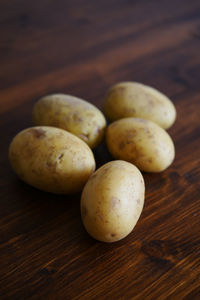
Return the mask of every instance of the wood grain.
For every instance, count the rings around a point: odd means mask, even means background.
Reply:
[[[88,0],[58,1],[48,0],[34,1],[16,0],[10,1],[2,0],[0,4],[0,137],[1,142],[0,171],[0,236],[1,240],[0,299],[110,299],[150,299],[191,300],[200,299],[200,123],[199,119],[200,103],[200,0],[148,1],[121,0],[97,1]],[[138,223],[133,232],[122,241],[111,244],[100,243],[90,238],[83,228],[80,218],[79,205],[80,195],[70,196],[56,196],[36,190],[18,180],[9,165],[7,154],[10,141],[17,132],[32,125],[31,116],[32,107],[36,100],[43,95],[54,92],[63,92],[84,98],[101,108],[105,92],[113,83],[126,80],[138,81],[155,87],[168,95],[173,101],[177,109],[178,119],[169,132],[176,145],[176,159],[172,166],[162,174],[144,174],[146,186],[146,197],[144,210]],[[106,147],[103,143],[95,152],[98,167],[111,159]]]

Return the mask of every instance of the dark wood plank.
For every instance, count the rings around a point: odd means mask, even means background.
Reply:
[[[67,1],[43,0],[39,2],[20,0],[7,1],[2,0],[0,4],[0,134],[1,145],[0,166],[0,251],[1,255],[0,282],[0,299],[102,299],[178,299],[191,300],[200,299],[200,159],[200,123],[199,119],[200,103],[200,4],[199,0],[149,1],[119,0],[101,1],[81,0]],[[58,196],[41,192],[19,181],[10,168],[7,156],[9,143],[14,135],[22,129],[32,125],[31,116],[32,107],[36,100],[43,95],[54,92],[64,92],[84,98],[101,108],[106,90],[113,84],[124,80],[133,80],[154,86],[168,95],[176,105],[178,115],[176,123],[169,131],[175,143],[176,149],[176,159],[172,166],[162,174],[144,174],[146,186],[146,195],[145,206],[141,217],[133,232],[122,241],[111,244],[100,243],[90,238],[83,228],[80,218],[79,205],[80,195],[68,196]],[[94,151],[98,166],[112,159],[104,144]]]

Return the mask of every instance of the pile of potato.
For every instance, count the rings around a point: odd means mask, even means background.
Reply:
[[[34,187],[44,191],[60,194],[69,194],[82,191],[81,202],[81,213],[83,224],[90,235],[99,241],[112,242],[120,240],[126,236],[132,231],[138,220],[143,209],[145,189],[144,180],[140,171],[151,172],[160,172],[166,169],[174,160],[175,152],[173,141],[165,130],[174,123],[176,116],[175,107],[167,97],[155,89],[136,82],[124,82],[115,85],[108,91],[104,104],[104,112],[109,121],[115,121],[106,128],[106,120],[102,112],[93,105],[81,99],[69,95],[61,94],[50,95],[42,98],[35,104],[33,111],[33,119],[36,126],[23,130],[15,136],[10,145],[9,152],[9,157],[12,168],[21,179]],[[92,149],[98,146],[104,138],[104,132],[108,150],[116,160],[107,163],[94,172],[96,165]]]

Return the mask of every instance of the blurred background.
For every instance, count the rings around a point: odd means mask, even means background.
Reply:
[[[5,110],[9,108],[8,101],[13,108],[24,104],[28,101],[34,101],[44,94],[56,92],[64,92],[78,96],[95,103],[100,106],[105,92],[110,85],[119,81],[134,80],[151,85],[161,90],[169,96],[173,96],[188,88],[196,88],[199,83],[197,64],[200,60],[199,49],[194,49],[197,39],[200,40],[199,16],[199,1],[176,0],[172,1],[164,0],[160,1],[154,0],[150,1],[120,0],[98,1],[86,0],[60,1],[50,0],[34,1],[15,0],[11,1],[0,1],[0,33],[1,37],[0,50],[0,99],[6,99],[7,104]],[[0,110],[4,110],[2,105]]]

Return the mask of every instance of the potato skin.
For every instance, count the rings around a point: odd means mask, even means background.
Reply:
[[[41,126],[26,129],[18,133],[11,142],[9,149],[9,159],[12,167],[16,174],[24,181],[32,186],[44,191],[60,194],[68,194],[80,191],[95,168],[95,162],[93,154],[90,148],[81,140],[77,137],[66,131],[61,129],[52,127]]]
[[[128,162],[118,160],[107,163],[101,167],[94,173],[90,177],[83,190],[81,198],[81,214],[83,223],[88,233],[94,238],[100,241],[107,242],[114,242],[122,239],[128,235],[132,231],[138,220],[142,211],[144,203],[144,195],[145,189],[143,177],[138,169]]]
[[[150,121],[137,118],[125,118],[114,122],[108,126],[106,133],[106,141],[109,151],[115,159],[120,159],[128,161],[136,165],[140,170],[148,172],[160,172],[164,170],[171,164],[174,159],[175,153],[174,145],[172,140],[167,132],[156,124]]]
[[[169,98],[157,90],[153,88],[140,83],[134,82],[123,82],[115,85],[109,90],[105,98],[104,108],[104,112],[107,117],[112,121],[128,117],[133,117],[151,120],[156,123],[160,126],[165,129],[169,128],[174,122],[176,118],[176,111],[175,107]]]
[[[90,103],[76,97],[70,95],[60,94],[52,94],[54,95],[49,95],[42,98],[36,103],[33,109],[33,120],[35,125],[39,125],[52,126],[64,129],[72,133],[80,138],[88,144],[91,148],[95,148],[102,140],[104,135],[104,130],[106,125],[106,121],[104,116],[99,109]]]

